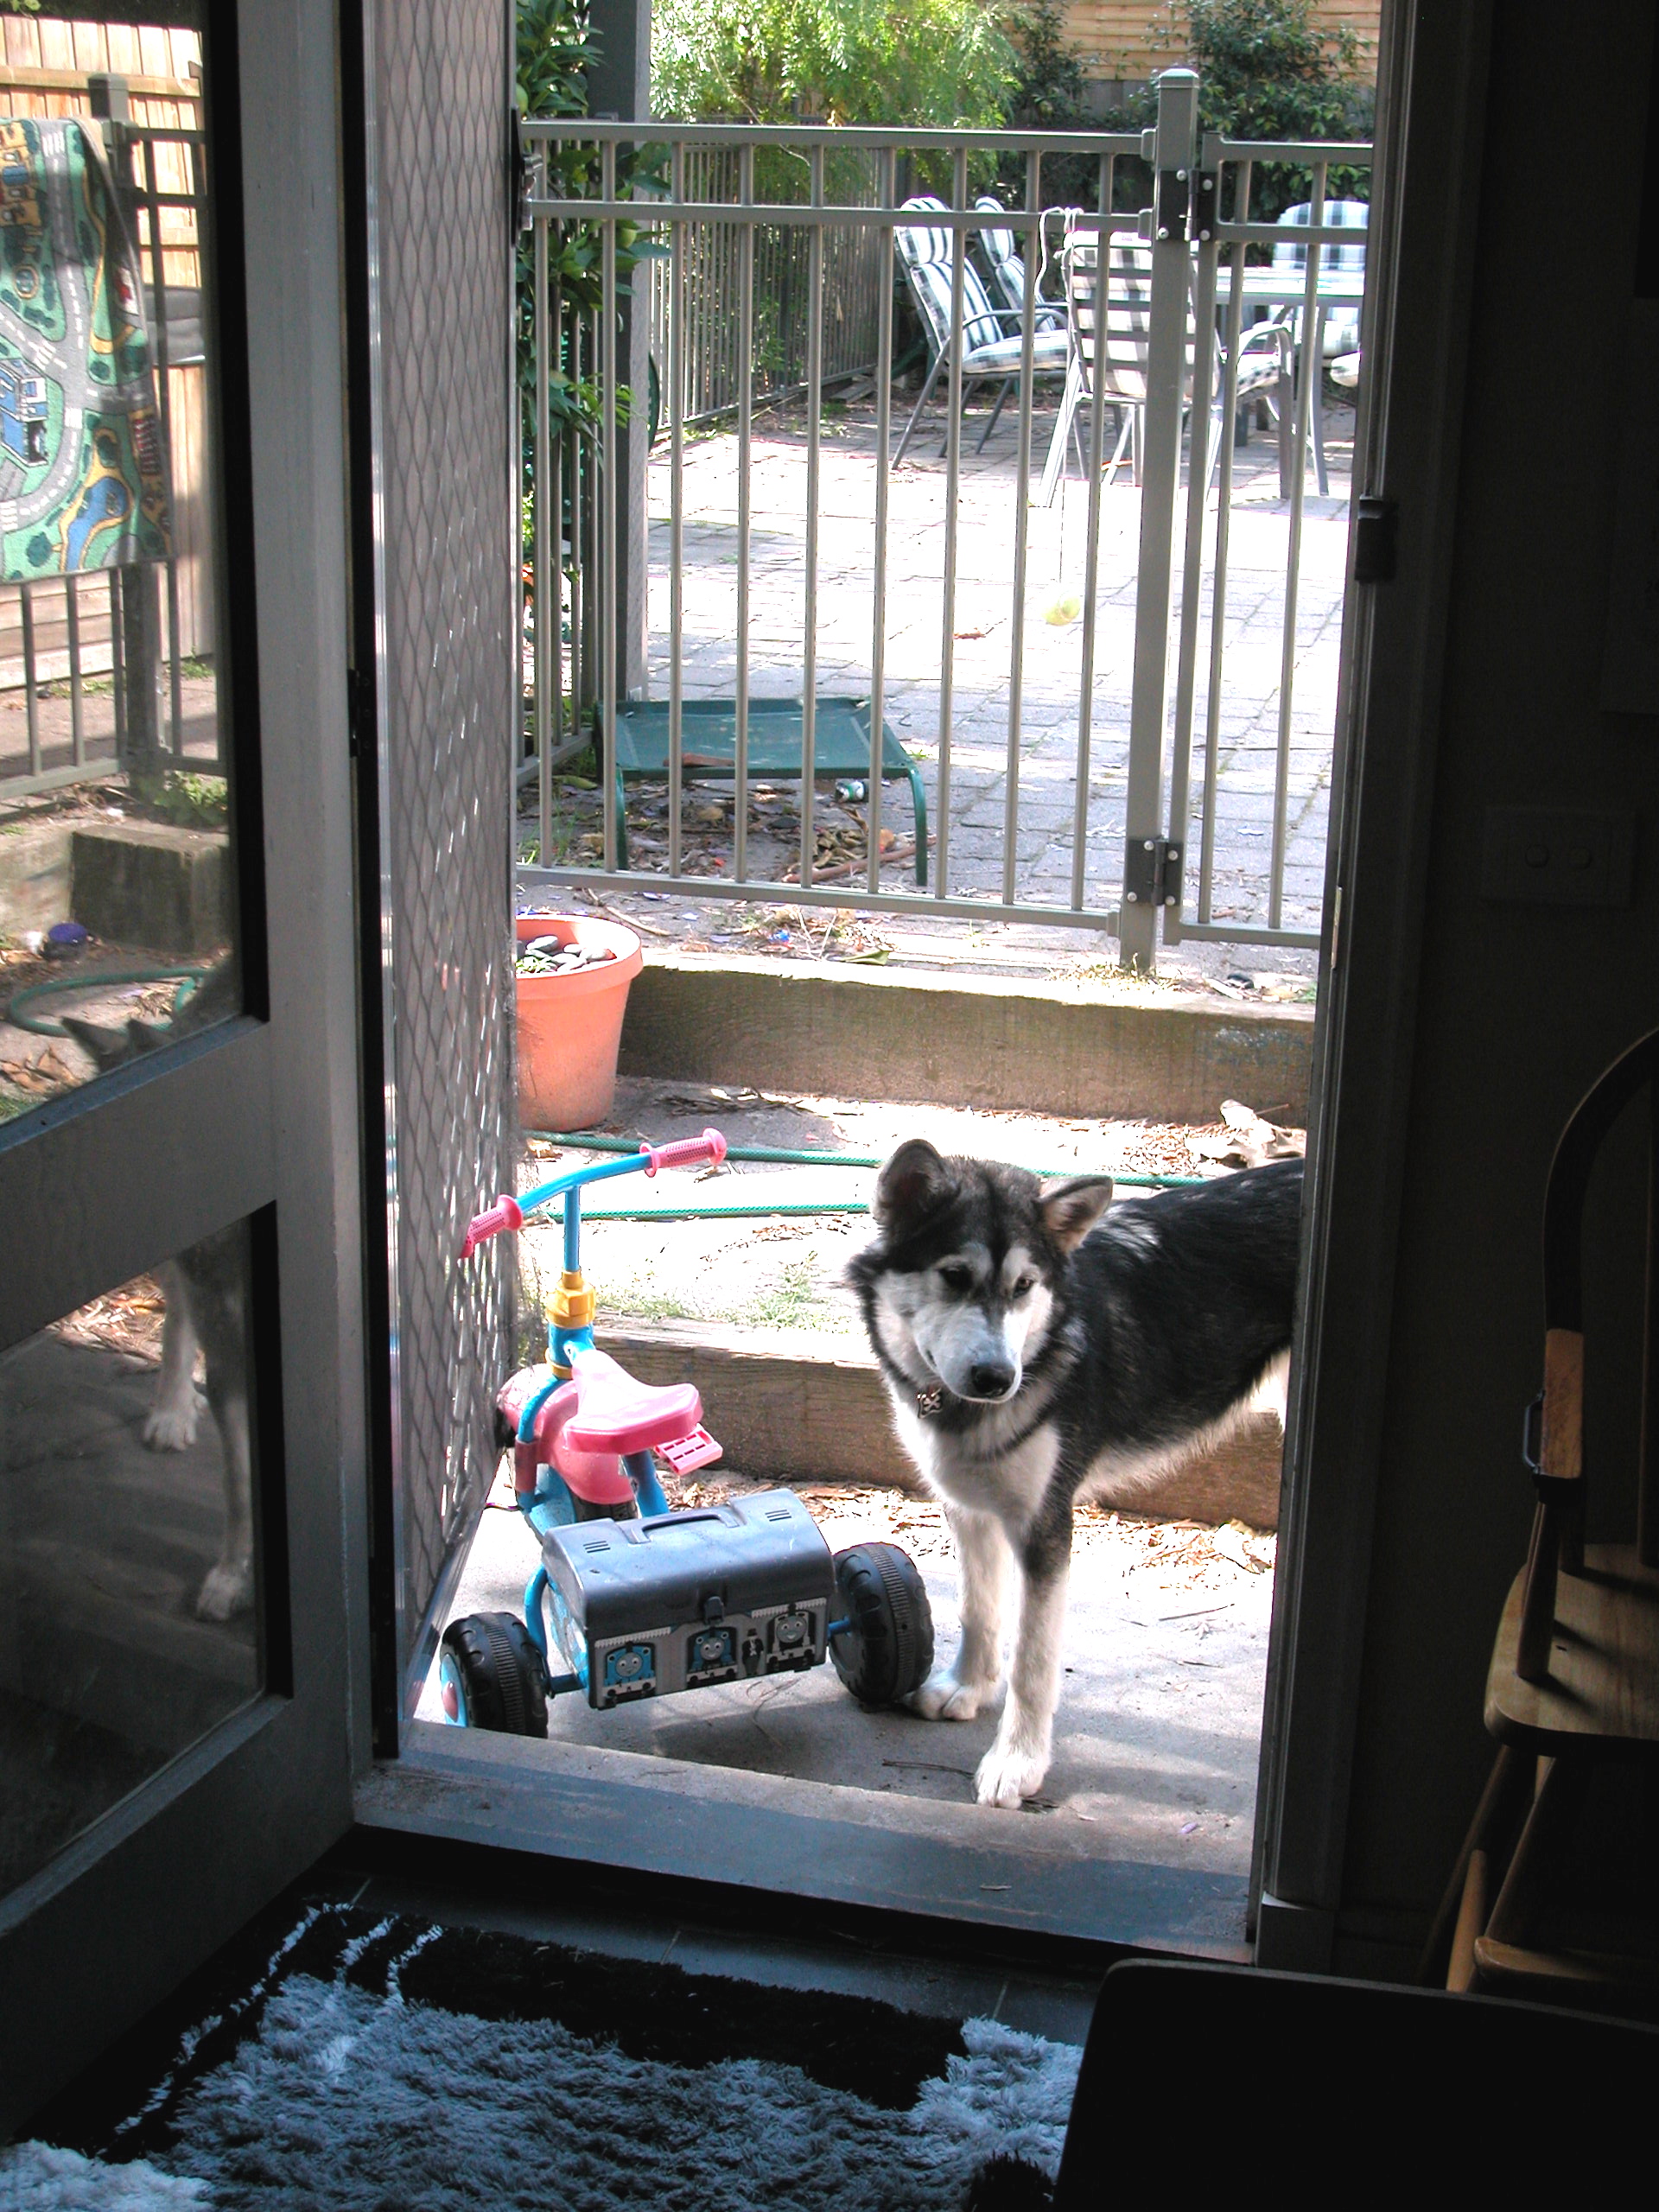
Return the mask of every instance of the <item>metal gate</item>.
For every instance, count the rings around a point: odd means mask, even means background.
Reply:
[[[1325,219],[1330,168],[1370,167],[1370,146],[1199,141],[1195,75],[1173,69],[1160,80],[1157,129],[1141,136],[556,122],[528,124],[536,280],[528,658],[541,802],[536,865],[519,868],[521,887],[679,888],[705,897],[1058,925],[1116,936],[1123,961],[1152,967],[1160,938],[1316,947],[1319,908],[1287,915],[1285,887],[1298,755],[1299,604],[1309,458],[1325,480],[1321,408],[1326,314],[1356,315],[1362,281],[1325,266],[1354,232]],[[730,411],[729,612],[707,620],[705,561],[688,568],[688,421],[706,411],[704,271],[720,269],[734,360],[755,362],[759,238],[804,237],[805,424],[795,440],[799,582],[756,620],[771,556],[757,546],[757,461],[765,404],[754,373],[738,376]],[[1242,918],[1220,894],[1217,836],[1233,773],[1228,692],[1235,443],[1215,430],[1239,421],[1247,308],[1282,333],[1278,404],[1284,546],[1276,671],[1251,732],[1267,757],[1245,772],[1268,851]],[[660,716],[645,716],[617,681],[629,522],[618,467],[617,260],[621,226],[646,226],[664,259],[654,282],[666,344],[660,539]],[[1090,302],[1044,281],[1062,234],[1094,246],[1093,327],[1122,315],[1112,267],[1129,258],[1147,275],[1139,314],[1144,392],[1130,400],[1089,370],[1077,423],[1083,578],[1062,652],[1045,636],[1033,563],[1049,524],[1032,498],[1039,398],[1077,367]],[[877,309],[869,377],[874,446],[860,555],[851,556],[846,515],[825,507],[826,382],[852,372],[826,349],[827,270],[874,260]],[[896,277],[926,334],[929,286],[938,312],[927,349],[945,399],[942,454],[924,531],[900,514],[917,480],[892,472]],[[812,805],[800,804],[797,849],[756,862],[755,788],[845,775],[847,712],[862,734],[863,848],[853,866],[823,867]],[[979,461],[965,445],[964,399],[1001,387],[1004,494],[987,542],[963,506]],[[1116,578],[1103,525],[1111,439],[1126,409],[1135,416],[1141,481],[1131,570]],[[553,775],[593,737],[600,766],[588,850],[558,832]],[[1251,219],[1251,184],[1272,164],[1307,172],[1312,193],[1297,228]],[[626,779],[649,772],[667,784],[666,836],[648,859],[626,825]],[[688,786],[732,791],[728,849],[690,854],[683,812]],[[787,685],[799,756],[780,773],[775,747],[759,772],[754,705]],[[882,734],[901,690],[913,709],[918,671],[930,701],[908,790]],[[996,229],[1020,247],[1024,279],[1000,307],[972,253]],[[600,297],[592,313],[550,277],[584,237],[596,245]],[[1063,156],[1094,177],[1091,207],[1046,207],[1043,166]],[[958,652],[994,599],[1007,644],[994,683]],[[730,753],[714,756],[687,710],[710,696],[729,700]],[[1000,166],[1022,174],[1021,204],[988,211],[973,197]],[[593,397],[590,429],[549,406],[549,382]],[[756,189],[780,161],[804,173],[804,196]],[[916,847],[928,881],[910,888],[883,872]],[[912,555],[921,536],[938,547],[937,574],[920,594]],[[1294,276],[1249,264],[1259,247],[1300,256]],[[850,646],[848,589],[865,590],[868,624]],[[899,177],[938,188],[926,206],[898,203]],[[660,760],[646,760],[637,731],[660,727]],[[821,736],[831,695],[839,716],[835,749]],[[925,598],[938,658],[913,619]]]

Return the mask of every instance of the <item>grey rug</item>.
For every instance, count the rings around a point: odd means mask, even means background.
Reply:
[[[354,1929],[313,1913],[278,1946],[265,1973],[229,2005],[180,2036],[174,2061],[96,2155],[70,2144],[26,2143],[0,2155],[0,2208],[8,2212],[96,2205],[111,2212],[173,2212],[182,2204],[264,2212],[315,2207],[351,2212],[478,2212],[501,2206],[548,2212],[743,2212],[765,2205],[770,2212],[956,2212],[990,2160],[1017,2159],[1052,2177],[1057,2169],[1080,2053],[986,2020],[968,2021],[944,2048],[939,2027],[879,2006],[606,1961],[505,1940],[387,1922]],[[912,2045],[944,2063],[936,2074],[903,2084],[900,2109],[860,2073],[856,2044],[878,2045],[908,2025]],[[753,2045],[790,2039],[794,2022],[804,2040],[789,2056],[765,2056]],[[523,2017],[531,1989],[563,2017]],[[476,1986],[481,2009],[462,2009],[454,1992]],[[601,2001],[610,2020],[569,2017]]]

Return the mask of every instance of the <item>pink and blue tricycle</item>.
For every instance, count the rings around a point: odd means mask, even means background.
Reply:
[[[563,1201],[563,1266],[549,1320],[546,1362],[514,1374],[497,1395],[500,1443],[512,1448],[515,1503],[537,1540],[540,1558],[525,1589],[522,1618],[505,1612],[472,1614],[448,1624],[439,1648],[439,1692],[449,1723],[544,1737],[550,1697],[580,1692],[596,1710],[693,1689],[809,1670],[828,1657],[855,1698],[868,1707],[896,1704],[918,1686],[931,1666],[933,1631],[925,1587],[910,1556],[894,1544],[867,1541],[835,1554],[795,1492],[784,1487],[691,1509],[671,1506],[657,1463],[680,1481],[721,1459],[693,1382],[654,1388],[639,1382],[594,1343],[594,1297],[582,1275],[582,1189],[616,1176],[722,1161],[728,1147],[718,1130],[700,1136],[568,1171],[517,1198],[505,1196],[470,1223],[461,1252],[463,1262],[487,1239]]]

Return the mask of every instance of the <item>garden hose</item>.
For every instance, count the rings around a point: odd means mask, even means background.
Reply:
[[[729,1145],[725,1156],[729,1160],[772,1165],[792,1165],[869,1169],[882,1166],[885,1156],[809,1149]],[[631,1154],[640,1149],[637,1142],[590,1132],[537,1131],[526,1133],[543,1141],[575,1148]],[[1194,1185],[1209,1179],[1192,1176],[1114,1173],[1113,1183],[1128,1187],[1159,1188]],[[1040,1178],[1053,1179],[1071,1176],[1082,1171],[1073,1167],[1033,1169]],[[865,1205],[830,1205],[796,1209],[811,1211],[868,1211]],[[785,1212],[791,1209],[780,1206],[737,1209],[743,1211]],[[619,1211],[608,1217],[628,1217]],[[607,1217],[595,1212],[594,1218]]]
[[[183,987],[175,1003],[175,1014],[209,970],[199,966],[149,966],[105,970],[95,973],[79,971],[29,986],[13,995],[4,1018],[13,1026],[31,1033],[49,1037],[64,1037],[68,1033],[60,1022],[32,1015],[26,1010],[37,1000],[68,991],[81,991],[164,981],[181,981]]]

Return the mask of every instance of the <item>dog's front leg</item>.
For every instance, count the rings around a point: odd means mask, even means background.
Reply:
[[[911,1698],[913,1708],[929,1719],[970,1720],[994,1696],[1001,1677],[1001,1611],[1008,1550],[1001,1525],[993,1516],[947,1505],[944,1510],[962,1569],[961,1637],[956,1658],[948,1667],[938,1667]]]
[[[1043,1525],[1028,1539],[1022,1554],[1023,1585],[1006,1703],[994,1742],[977,1769],[976,1795],[980,1802],[1013,1808],[1039,1791],[1050,1763],[1053,1717],[1059,1694],[1062,1643],[1069,1581],[1070,1509],[1067,1505],[1063,1541],[1053,1526]]]
[[[213,1408],[223,1445],[226,1529],[221,1554],[205,1579],[196,1600],[196,1612],[202,1618],[224,1621],[249,1608],[253,1602],[252,1511],[249,1407],[245,1391],[239,1388],[213,1390]]]
[[[143,1442],[154,1450],[185,1450],[195,1442],[201,1401],[194,1378],[198,1344],[187,1281],[175,1263],[168,1261],[155,1271],[163,1294],[164,1308],[161,1367],[153,1402],[143,1430]]]

